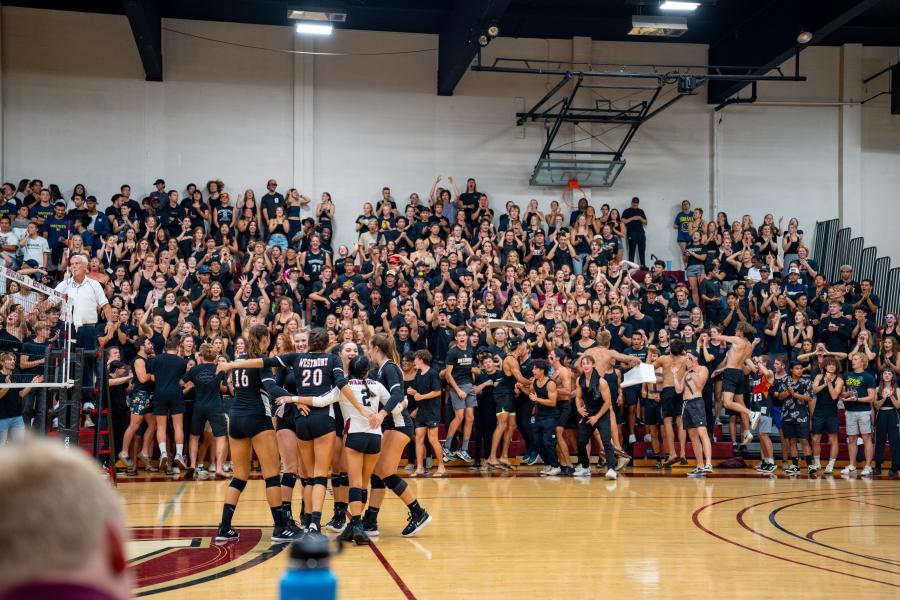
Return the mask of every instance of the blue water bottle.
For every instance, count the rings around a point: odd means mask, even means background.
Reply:
[[[288,569],[281,579],[280,586],[280,600],[336,600],[337,579],[329,568],[331,552],[328,539],[323,536],[305,536],[291,544]]]

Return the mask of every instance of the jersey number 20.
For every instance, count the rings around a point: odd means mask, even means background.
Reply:
[[[304,370],[303,372],[301,385],[306,386],[321,386],[323,379],[323,372],[319,369],[314,369],[312,370]]]

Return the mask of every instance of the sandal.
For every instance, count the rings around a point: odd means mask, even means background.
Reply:
[[[507,461],[502,461],[502,460],[498,463],[502,469],[510,471],[516,471],[517,469],[518,468]]]
[[[446,471],[437,471],[430,475],[430,477],[435,478],[444,478],[448,477]]]

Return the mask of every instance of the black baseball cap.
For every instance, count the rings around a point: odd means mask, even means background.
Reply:
[[[163,179],[159,178],[157,178],[154,182],[154,186],[162,184],[163,185],[165,185],[165,181]]]

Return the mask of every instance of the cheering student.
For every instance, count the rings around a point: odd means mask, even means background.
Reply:
[[[743,372],[743,368],[746,361],[752,355],[753,345],[751,341],[756,336],[756,329],[747,322],[740,322],[737,327],[734,336],[717,335],[711,338],[713,342],[723,341],[732,345],[726,353],[723,377],[722,398],[724,407],[741,415],[743,434],[743,440],[745,444],[751,442],[753,438],[752,430],[758,425],[760,414],[749,410],[744,403],[744,392],[745,376]]]
[[[812,383],[803,373],[803,367],[801,363],[793,363],[790,370],[790,377],[783,395],[782,428],[784,439],[783,443],[787,444],[791,464],[785,472],[790,475],[799,474],[797,443],[802,447],[808,471],[812,473],[817,470],[814,465],[808,440],[809,436],[809,403],[814,402]]]
[[[814,379],[812,391],[817,396],[812,416],[812,432],[814,463],[816,469],[821,468],[820,460],[821,452],[821,440],[823,433],[828,435],[830,457],[824,471],[827,475],[833,472],[839,449],[838,444],[838,436],[839,426],[837,402],[841,399],[844,386],[844,381],[840,373],[840,362],[832,356],[826,356],[821,360],[820,370]]]
[[[454,417],[447,430],[443,452],[449,461],[456,457],[470,464],[475,461],[467,452],[474,421],[474,409],[477,404],[472,375],[475,364],[473,351],[469,346],[469,331],[463,327],[455,331],[455,346],[447,352],[445,376],[450,389],[450,399],[454,413]],[[458,451],[454,453],[451,449],[454,437],[461,425],[463,430],[463,439]]]
[[[688,431],[697,462],[697,467],[687,476],[692,477],[701,477],[712,472],[711,455],[711,445],[706,427],[706,412],[702,392],[709,375],[707,367],[699,365],[697,356],[693,353],[685,353],[683,375],[681,366],[673,364],[670,368],[676,393],[683,396],[682,418],[684,428]]]
[[[221,479],[227,478],[224,467],[227,448],[226,443],[227,427],[220,389],[221,382],[228,378],[225,374],[216,372],[217,353],[211,344],[203,343],[198,351],[200,362],[181,377],[182,381],[193,387],[195,394],[194,407],[190,427],[189,455],[191,468],[185,476],[193,476],[198,479],[202,478],[196,470],[199,443],[207,422],[210,426],[215,440],[215,477]]]
[[[881,373],[881,382],[877,390],[874,405],[876,413],[875,466],[873,474],[880,475],[884,452],[885,441],[889,441],[891,449],[891,462],[890,477],[896,478],[900,469],[900,394],[896,382],[896,374],[892,369],[888,368]]]
[[[595,359],[589,355],[584,355],[580,360],[582,374],[576,380],[575,395],[576,410],[581,417],[578,428],[577,443],[579,466],[573,474],[577,477],[591,477],[588,447],[595,431],[599,431],[606,458],[607,469],[606,479],[616,479],[616,454],[612,443],[610,430],[611,426],[610,414],[612,402],[609,385],[606,379],[599,374],[595,367]]]
[[[874,377],[866,371],[868,364],[868,358],[862,353],[857,352],[850,355],[852,370],[845,375],[844,382],[844,390],[842,396],[845,408],[846,431],[848,436],[849,458],[849,465],[840,471],[844,475],[849,475],[856,471],[857,454],[856,449],[858,437],[862,437],[864,446],[865,466],[861,474],[866,477],[872,474],[871,464],[873,457],[871,406],[875,398],[876,381]]]
[[[438,427],[440,419],[440,406],[441,394],[443,387],[438,374],[431,366],[432,356],[428,350],[419,350],[414,353],[415,376],[412,386],[408,386],[407,393],[418,403],[418,407],[415,419],[415,434],[416,476],[422,476],[427,473],[424,467],[425,445],[426,435],[434,453],[437,467],[434,477],[446,477],[446,470],[443,464],[442,448],[438,436]]]
[[[534,426],[534,431],[540,455],[546,467],[540,471],[541,475],[551,476],[560,475],[561,469],[557,458],[556,437],[556,424],[559,414],[559,410],[557,406],[557,386],[549,377],[549,363],[543,359],[533,361],[534,378],[530,400],[535,403],[533,412]]]
[[[166,340],[164,352],[155,358],[151,366],[155,388],[153,396],[153,410],[156,420],[156,436],[160,451],[160,462],[159,469],[168,475],[173,472],[172,466],[173,462],[181,469],[187,469],[187,463],[183,456],[184,434],[183,419],[185,407],[181,379],[187,369],[187,362],[177,354],[181,339],[173,336]],[[169,457],[167,447],[167,419],[171,416],[174,433],[176,450],[174,460]]]
[[[495,385],[494,394],[494,400],[497,422],[492,439],[490,455],[487,461],[488,467],[496,467],[507,470],[515,469],[509,461],[508,454],[510,442],[516,428],[516,410],[515,406],[516,384],[526,386],[530,384],[530,380],[522,375],[521,366],[528,354],[528,344],[521,338],[516,337],[509,340],[508,345],[509,352],[502,360],[501,365],[502,379]],[[497,459],[498,448],[500,448],[500,460]]]

